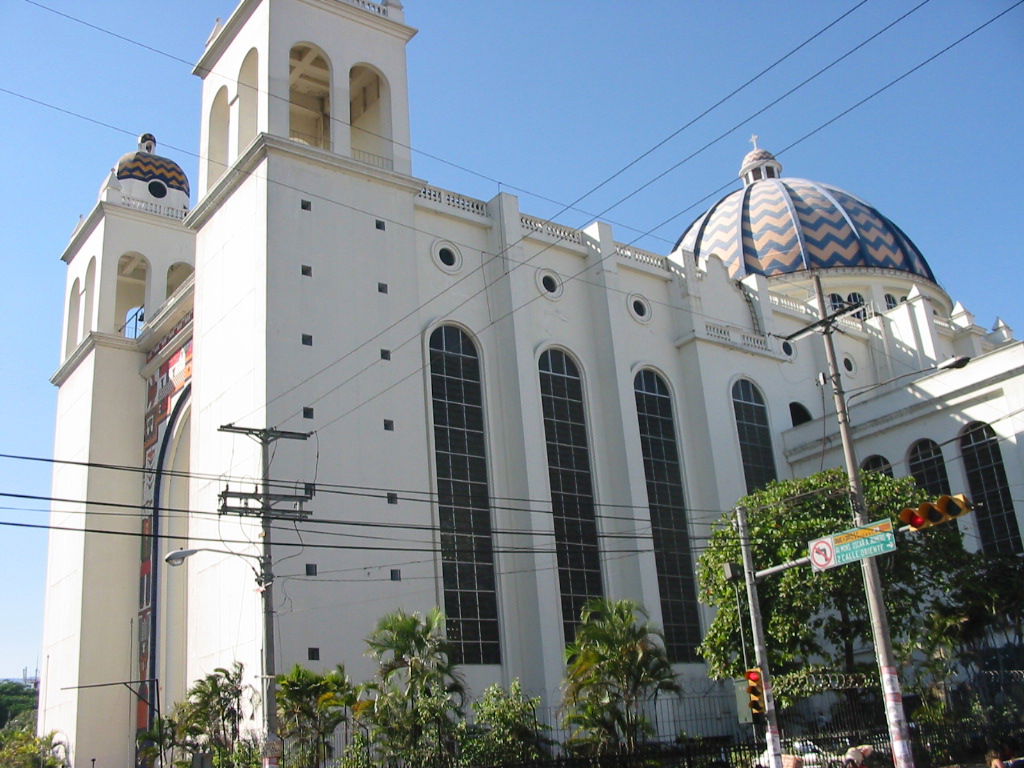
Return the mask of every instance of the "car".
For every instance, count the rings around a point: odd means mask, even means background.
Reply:
[[[801,758],[803,768],[840,768],[843,764],[843,755],[825,751],[808,739],[796,739],[782,743],[782,755],[787,756],[795,756]],[[769,758],[769,751],[765,750],[758,758],[756,764],[762,768],[766,768],[770,765]]]

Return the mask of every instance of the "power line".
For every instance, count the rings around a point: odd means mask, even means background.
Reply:
[[[162,470],[135,466],[0,453],[0,459],[27,461],[148,474],[160,473],[164,476],[186,479],[201,479],[240,483],[259,483],[257,479],[248,477],[242,478],[179,470]],[[407,489],[392,487],[359,485],[323,482],[315,482],[316,493],[334,493],[349,496],[361,496],[373,498],[386,499],[389,493],[397,493],[399,501],[422,502],[435,502],[438,496],[436,490]],[[545,512],[534,508],[495,504],[494,502],[510,502],[533,505],[551,505],[551,499],[489,495],[488,500],[492,508],[500,511]],[[591,505],[597,508],[632,510],[648,510],[650,505],[601,502],[594,500]],[[280,480],[271,478],[270,483],[271,487],[292,489],[306,486],[304,481]],[[687,508],[685,512],[720,513],[718,509]],[[617,517],[600,515],[607,519],[634,520],[634,517]]]
[[[901,75],[891,80],[885,85],[858,101],[853,105],[842,111],[787,146],[777,154],[780,155],[793,148],[817,133],[825,127],[835,122],[895,85],[910,75],[996,21],[1007,13],[1020,5],[1024,0],[1018,0],[1013,5],[962,36],[936,53],[930,56]],[[332,419],[320,425],[321,430],[336,423],[364,405],[374,400],[402,383],[409,378],[419,374],[427,367],[428,363],[424,363],[389,386],[378,390],[373,394]],[[542,297],[538,295],[498,317],[476,330],[479,335],[526,306]],[[318,402],[371,367],[366,366],[316,398],[313,402]],[[601,259],[595,264],[589,264],[580,270],[565,277],[566,281],[576,279],[589,270],[611,257],[612,254]],[[697,205],[706,197],[691,205],[651,228],[648,233],[653,231],[665,225]],[[485,286],[484,288],[471,295],[452,308],[451,312],[462,307],[489,287]],[[550,245],[525,261],[518,264],[516,268],[528,263],[538,255],[551,247]],[[405,345],[419,338],[418,334],[397,345],[399,349]],[[925,3],[921,3],[906,14],[901,19]],[[287,391],[292,391],[305,382],[301,382]],[[744,124],[739,122],[736,127]],[[641,235],[631,242],[635,242]],[[724,185],[718,189],[723,189]]]
[[[377,138],[493,183],[562,207],[553,217],[574,209],[593,219],[600,215],[580,210],[574,206],[613,180],[722,105],[842,21],[868,1],[861,0],[853,6],[728,93],[723,97],[617,170],[570,203],[559,202],[524,188],[515,186],[496,178],[420,149],[398,142],[392,137],[379,134],[360,126],[355,126],[335,115],[330,115],[330,121],[358,130],[367,135]],[[196,63],[68,13],[56,9],[34,0],[24,0],[29,4],[99,32],[187,66],[194,70]],[[259,94],[283,101],[289,101],[283,97],[260,88],[244,85]],[[227,80],[231,78],[211,69],[207,74],[215,74]],[[614,222],[609,222],[629,230],[639,231],[629,226]],[[666,242],[671,242],[655,235]]]
[[[641,155],[629,164],[606,179],[557,213],[556,216],[566,211],[570,207],[609,182],[625,170],[703,117],[769,71],[836,24],[863,4],[862,1],[829,24],[757,74],[715,104],[710,107],[649,150]],[[420,312],[427,305],[438,298],[475,273],[481,267],[470,271],[454,283],[448,286],[437,294],[424,302],[418,307],[397,320],[366,341],[359,344],[339,358],[299,381],[289,388],[279,393],[269,400],[268,404],[292,392],[333,367],[355,352],[363,348],[410,317]],[[717,142],[779,101],[802,87],[863,46],[911,14],[930,0],[924,0],[919,5],[862,42],[849,51],[833,61],[832,63],[821,69],[798,85],[792,88],[780,97],[718,137],[714,140],[670,168],[669,171],[679,167],[713,144]],[[55,10],[33,0],[25,0],[31,4],[65,17],[100,31],[105,32],[125,41],[135,43],[135,41],[64,13]],[[607,213],[622,202],[665,175],[666,171],[617,202],[597,214],[587,214],[593,217],[600,217]],[[359,370],[340,385],[329,390],[313,402],[317,402],[324,397],[376,365],[374,363]],[[514,269],[529,263],[558,243],[563,238],[557,238],[555,243],[546,246],[525,261],[516,263]],[[314,194],[315,197],[370,215],[369,211],[363,211],[352,206]],[[505,247],[498,256],[507,256],[507,252],[516,245],[526,239],[527,235],[521,235],[516,241]],[[487,290],[491,285],[485,285],[481,290],[474,294],[448,312],[453,311]],[[654,230],[668,222],[664,222],[656,227],[643,233],[633,241],[634,243],[642,237],[653,234]],[[392,222],[397,225],[405,227],[418,232],[422,230],[400,222]],[[46,104],[10,91],[5,91],[12,94],[41,104]],[[164,54],[177,61],[191,65],[183,59],[169,54]],[[414,336],[398,345],[399,350],[418,336]],[[174,148],[187,154],[201,158],[201,155],[178,148]],[[143,48],[160,53],[165,53],[140,43]],[[570,280],[579,277],[580,273],[569,277]],[[292,186],[275,182],[287,188],[292,188]],[[696,205],[696,203],[683,211],[688,210]],[[303,190],[297,190],[309,194],[313,194]],[[467,244],[460,244],[464,247],[469,248]],[[720,187],[716,192],[724,188]]]

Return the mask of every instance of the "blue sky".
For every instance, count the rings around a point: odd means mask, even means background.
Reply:
[[[617,240],[666,253],[686,226],[732,185],[752,132],[772,152],[790,146],[1007,8],[1018,0],[886,0],[776,3],[583,0],[492,2],[405,0],[406,20],[421,31],[408,46],[414,174],[430,183],[486,200],[502,189],[520,195],[522,211],[582,227],[596,216],[614,223]],[[89,212],[107,172],[144,131],[156,134],[159,152],[178,161],[196,182],[200,82],[179,59],[196,60],[217,16],[229,16],[233,0],[181,0],[165,3],[8,0],[0,5],[0,27],[8,31],[0,55],[0,146],[5,148],[0,199],[5,280],[0,285],[0,332],[6,352],[0,372],[0,453],[46,458],[52,450],[55,391],[48,379],[57,368],[65,265],[58,259],[79,216]],[[864,198],[896,222],[921,248],[943,286],[988,329],[998,317],[1024,335],[1018,267],[1023,248],[1014,230],[1023,222],[1021,123],[1024,85],[1024,6],[1018,8],[781,154],[785,174],[830,183]],[[5,619],[0,635],[0,678],[33,671],[39,662],[46,549],[44,532],[0,525],[0,606]],[[49,493],[49,467],[41,463],[0,458],[0,493],[32,495]],[[844,19],[565,213],[562,208],[679,129],[848,10]],[[46,524],[45,502],[0,496],[0,522]],[[766,106],[907,12],[906,18],[773,106]],[[675,169],[610,210],[611,206],[677,164]]]

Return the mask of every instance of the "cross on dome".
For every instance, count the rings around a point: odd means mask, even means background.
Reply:
[[[775,179],[781,176],[782,167],[771,152],[759,147],[759,135],[753,133],[748,141],[753,145],[753,149],[743,158],[739,175],[743,180],[745,187],[763,179]]]

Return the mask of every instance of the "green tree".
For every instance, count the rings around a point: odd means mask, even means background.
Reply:
[[[461,718],[464,687],[455,665],[450,660],[448,644],[444,637],[445,615],[436,607],[425,616],[397,611],[383,616],[366,641],[370,653],[379,663],[376,679],[362,687],[363,696],[354,707],[355,715],[369,725],[371,743],[384,760],[409,766],[450,764],[455,753],[456,719]]]
[[[181,704],[176,704],[170,715],[159,717],[151,729],[140,732],[136,737],[139,755],[145,765],[160,765],[167,764],[180,768],[191,766],[194,756],[205,749],[199,742],[199,729],[189,726],[181,716]]]
[[[0,729],[0,765],[4,768],[64,768],[67,764],[65,746],[57,741],[53,733],[43,736],[36,736],[32,724],[21,723],[20,720],[8,723],[6,727]]]
[[[343,666],[339,665],[336,669],[325,674],[317,673],[296,664],[289,674],[278,677],[277,701],[282,736],[289,741],[286,764],[295,768],[320,768],[330,757],[330,739],[338,726],[346,720],[348,708],[355,703],[355,690]]]
[[[496,683],[486,688],[481,698],[473,702],[474,722],[472,726],[464,721],[460,723],[461,763],[467,766],[495,766],[507,764],[517,765],[540,761],[547,758],[549,741],[544,734],[546,727],[537,720],[536,712],[540,702],[540,698],[528,698],[523,694],[520,682],[516,678],[507,691]]]
[[[1020,651],[1024,648],[1024,561],[1014,555],[987,554],[980,552],[973,555],[949,587],[936,601],[925,621],[925,631],[916,638],[915,648],[925,657],[916,687],[928,706],[942,710],[946,703],[945,682],[959,666],[971,673],[997,672],[1020,667]],[[1012,708],[1019,711],[1024,701],[1016,685],[1006,691],[1015,701]]]
[[[870,626],[859,565],[851,564],[816,573],[808,566],[792,568],[759,582],[760,607],[768,641],[770,665],[782,698],[796,691],[786,689],[786,673],[817,668],[847,672],[861,671],[855,661],[855,652],[870,641]],[[847,475],[837,468],[805,478],[775,482],[739,501],[747,510],[754,565],[760,569],[806,556],[808,541],[852,527]],[[963,549],[956,525],[948,524],[922,532],[898,536],[896,552],[876,558],[881,573],[891,632],[897,651],[906,660],[926,630],[921,620],[960,577],[970,558]],[[722,567],[725,562],[742,562],[738,538],[730,512],[714,527],[709,544],[699,561],[700,599],[718,610],[700,648],[714,678],[740,677],[743,665],[740,631],[749,631],[744,599],[742,615],[737,612],[737,585],[726,582]],[[862,476],[869,518],[894,520],[903,507],[915,506],[929,497],[909,478],[894,479],[882,473],[864,472]]]
[[[37,709],[38,692],[33,685],[16,681],[0,681],[0,728],[5,727],[9,721],[22,712]]]
[[[219,668],[194,682],[187,692],[187,700],[180,705],[178,726],[182,733],[189,735],[213,753],[214,763],[217,768],[240,768],[252,764],[252,746],[247,739],[241,738],[241,723],[252,711],[252,701],[255,695],[251,687],[243,683],[243,665],[237,661],[229,668]],[[259,764],[258,749],[255,756],[255,765]]]
[[[574,641],[566,647],[567,670],[564,685],[564,705],[567,723],[576,729],[571,740],[596,752],[616,751],[635,752],[651,729],[646,711],[660,693],[680,693],[679,686],[667,657],[661,632],[648,624],[646,611],[633,601],[602,599],[591,600],[584,607]]]

